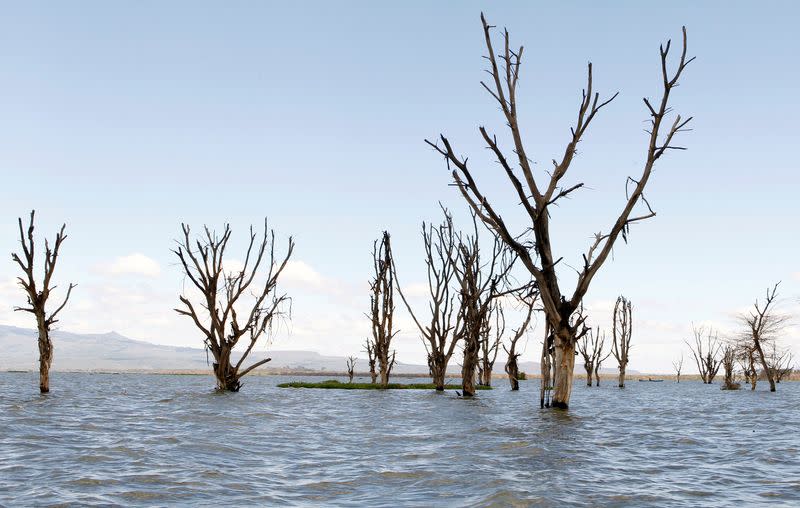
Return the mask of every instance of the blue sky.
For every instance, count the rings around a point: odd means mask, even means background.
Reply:
[[[419,223],[437,217],[440,200],[462,217],[464,208],[440,159],[422,141],[444,131],[462,154],[470,156],[483,187],[502,204],[505,217],[522,224],[505,182],[480,142],[477,125],[485,125],[506,140],[500,113],[479,84],[484,66],[479,11],[526,47],[519,94],[520,114],[529,154],[542,168],[563,150],[585,78],[586,61],[594,62],[596,87],[607,95],[620,90],[620,97],[601,114],[586,137],[568,180],[585,182],[588,188],[554,212],[554,247],[567,263],[577,264],[593,232],[608,228],[623,202],[625,176],[640,173],[645,147],[643,96],[659,93],[658,44],[688,27],[690,53],[697,56],[672,99],[676,112],[695,116],[694,129],[680,139],[689,151],[670,154],[660,162],[646,195],[659,215],[634,229],[629,245],[620,244],[589,292],[587,303],[601,326],[609,321],[610,303],[622,292],[636,304],[640,348],[632,353],[631,368],[667,371],[695,320],[734,330],[732,316],[779,279],[790,311],[800,291],[800,236],[797,232],[799,174],[793,150],[797,143],[799,41],[795,34],[799,7],[793,2],[686,2],[656,3],[524,2],[225,2],[3,2],[0,20],[0,231],[0,252],[16,249],[16,218],[36,207],[40,231],[52,235],[60,222],[67,221],[69,234],[57,279],[80,283],[60,326],[71,331],[103,332],[111,330],[158,343],[200,345],[196,332],[171,311],[183,282],[169,249],[181,223],[220,225],[229,220],[241,239],[247,226],[267,215],[280,236],[295,235],[297,261],[286,284],[294,296],[293,330],[275,337],[275,347],[337,353],[355,351],[369,330],[365,318],[371,244],[383,228],[391,231],[404,285],[423,281]],[[26,324],[26,317],[10,312],[22,295],[14,285],[15,265],[0,263],[0,323]],[[423,362],[423,349],[407,321],[397,345],[403,361]],[[796,329],[786,341],[800,345]]]

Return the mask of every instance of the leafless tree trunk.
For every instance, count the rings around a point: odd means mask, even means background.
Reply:
[[[583,186],[583,182],[566,186],[563,181],[575,156],[578,145],[598,111],[611,102],[615,97],[602,101],[593,89],[592,67],[589,63],[587,85],[583,92],[576,121],[561,159],[553,161],[553,168],[545,174],[543,169],[537,182],[531,160],[524,145],[517,115],[516,87],[518,83],[523,47],[515,51],[511,47],[508,32],[504,32],[503,47],[498,55],[492,47],[491,27],[481,15],[489,65],[490,84],[481,83],[500,106],[514,143],[511,152],[519,166],[518,170],[500,148],[498,138],[480,126],[480,134],[506,175],[530,221],[522,235],[511,231],[508,225],[481,190],[468,166],[468,159],[458,155],[446,136],[440,134],[439,141],[425,141],[443,156],[458,188],[475,213],[516,253],[537,283],[548,323],[552,324],[555,350],[553,407],[567,409],[571,392],[577,334],[583,324],[572,317],[586,294],[595,275],[609,256],[620,234],[626,242],[630,225],[650,218],[656,215],[643,195],[656,161],[668,150],[684,148],[673,144],[673,137],[691,121],[678,115],[670,124],[665,119],[670,114],[669,98],[685,68],[694,59],[686,57],[686,31],[683,29],[683,46],[676,69],[671,75],[666,67],[671,42],[660,48],[662,87],[660,100],[654,105],[648,99],[644,100],[650,119],[646,155],[641,175],[636,179],[629,177],[626,182],[627,198],[624,206],[607,233],[598,233],[585,254],[575,289],[569,299],[561,292],[556,266],[563,258],[554,256],[551,243],[550,227],[551,207]],[[632,215],[638,203],[647,209],[640,215]]]
[[[612,355],[611,350],[604,355],[599,356],[595,363],[594,370],[595,384],[596,388],[600,386],[600,374],[602,363]],[[598,326],[597,332],[600,336],[601,343],[600,350],[602,350],[606,335],[605,336],[605,331],[602,332],[601,333]]]
[[[776,384],[779,384],[785,376],[790,376],[793,371],[793,355],[789,349],[779,349],[774,341],[771,345],[771,351],[769,355],[768,362],[775,377]]]
[[[616,302],[613,315],[613,325],[612,332],[613,336],[612,349],[613,354],[618,363],[619,373],[619,379],[618,386],[624,389],[626,368],[629,361],[629,352],[632,333],[632,303],[623,296],[619,296]]]
[[[371,379],[371,384],[376,384],[378,375],[376,370],[376,366],[377,358],[375,354],[375,349],[371,339],[367,339],[365,343],[365,350],[368,355],[368,360]]]
[[[685,340],[694,358],[703,383],[707,384],[711,384],[719,369],[721,362],[719,355],[723,347],[723,343],[719,341],[717,334],[710,327],[707,331],[703,326],[697,327],[693,325],[694,345]],[[706,340],[706,347],[703,346],[703,341],[704,335]]]
[[[347,370],[349,381],[347,382],[352,383],[355,372],[356,357],[350,356],[347,359]]]
[[[203,233],[192,240],[190,226],[182,224],[183,235],[174,251],[180,261],[185,275],[200,294],[199,311],[192,299],[184,295],[179,297],[183,307],[174,309],[180,314],[189,317],[203,334],[205,347],[214,357],[213,369],[218,390],[236,392],[240,390],[242,377],[272,359],[266,357],[245,368],[243,364],[263,335],[272,331],[276,319],[290,314],[283,308],[291,302],[287,294],[278,294],[278,279],[288,263],[294,248],[294,240],[289,236],[286,254],[282,259],[275,255],[275,232],[269,228],[265,218],[263,235],[259,241],[252,226],[243,265],[240,270],[225,271],[224,258],[231,234],[230,224],[225,224],[221,237],[205,225]],[[244,336],[246,346],[238,361],[234,363],[232,353]],[[255,282],[263,266],[266,273],[261,282]],[[252,300],[246,303],[244,297],[251,294]]]
[[[783,331],[788,321],[788,317],[777,313],[775,307],[777,296],[777,290],[779,282],[772,289],[768,288],[763,306],[756,300],[753,310],[740,316],[747,330],[746,334],[757,354],[770,387],[771,392],[776,392],[776,378],[775,373],[766,356],[765,351],[767,344],[774,343]]]
[[[555,353],[555,341],[549,321],[545,321],[545,331],[542,346],[542,350],[540,360],[541,377],[540,392],[540,408],[550,407],[551,402],[552,380],[552,366]]]
[[[676,372],[676,379],[679,384],[680,380],[681,372],[682,369],[684,358],[682,353],[681,356],[679,360],[677,361],[673,361],[673,366]]]
[[[52,250],[49,242],[45,240],[44,272],[40,290],[38,289],[34,271],[35,252],[34,231],[34,221],[35,211],[31,211],[29,225],[26,232],[23,226],[22,218],[18,219],[20,240],[24,256],[12,252],[12,260],[18,264],[25,275],[17,278],[19,285],[24,289],[27,299],[27,307],[15,307],[14,311],[20,311],[32,313],[36,320],[38,333],[40,393],[49,393],[49,372],[53,359],[53,344],[50,336],[51,326],[57,322],[57,317],[66,305],[73,289],[77,285],[70,283],[63,301],[53,312],[48,315],[46,305],[51,293],[57,287],[52,284],[52,278],[63,241],[67,238],[63,224],[56,236]]]
[[[723,350],[722,361],[724,372],[724,383],[722,389],[727,390],[738,390],[740,387],[739,383],[735,383],[734,370],[736,355],[736,351],[733,345],[725,345]]]
[[[587,374],[587,387],[591,387],[593,375],[597,377],[597,386],[599,386],[599,365],[602,361],[601,357],[604,343],[605,336],[601,334],[599,327],[593,332],[590,328],[578,343],[578,350],[582,356],[584,361],[584,367]]]
[[[526,312],[525,317],[520,327],[516,329],[508,347],[502,345],[507,355],[507,361],[505,367],[505,371],[508,375],[512,391],[519,391],[519,374],[518,359],[521,354],[516,349],[519,340],[526,332],[532,318],[535,304],[538,296],[537,292],[533,291],[529,294],[519,298],[526,308]]]
[[[484,325],[481,332],[480,341],[480,349],[479,370],[481,374],[479,383],[484,386],[491,386],[491,379],[494,365],[505,331],[506,322],[502,305],[498,299],[490,306],[484,321]]]
[[[392,256],[389,233],[384,231],[381,242],[375,241],[373,248],[373,262],[375,275],[370,285],[371,292],[370,299],[370,317],[372,322],[373,346],[377,360],[381,386],[387,387],[390,374],[395,362],[396,352],[391,351],[391,341],[398,332],[393,330],[393,316],[395,308],[393,301],[394,293],[394,281]]]
[[[444,391],[447,367],[463,332],[461,319],[462,315],[458,310],[458,291],[453,288],[457,250],[457,236],[454,231],[451,214],[443,208],[445,218],[444,222],[437,226],[422,224],[422,231],[428,279],[430,321],[425,325],[419,320],[405,296],[398,282],[397,289],[404,304],[421,334],[427,353],[429,370],[437,391]],[[397,281],[396,266],[393,264],[393,273]]]
[[[744,380],[751,385],[751,391],[756,389],[758,374],[756,366],[756,352],[750,340],[745,339],[738,342],[737,349],[737,356],[743,371]]]

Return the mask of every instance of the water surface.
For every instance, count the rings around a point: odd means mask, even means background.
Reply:
[[[511,392],[502,380],[492,392],[480,392],[474,400],[459,399],[453,390],[443,394],[417,390],[367,391],[279,389],[276,383],[304,378],[248,377],[240,394],[215,394],[210,376],[52,374],[52,394],[40,397],[34,373],[0,373],[0,505],[170,505],[427,506],[552,506],[563,502],[587,506],[722,506],[743,505],[800,506],[800,383],[782,383],[774,395],[764,390],[732,392],[694,382],[632,383],[622,391],[611,385],[588,389],[577,380],[569,412],[538,409],[538,381],[523,381],[520,392]]]

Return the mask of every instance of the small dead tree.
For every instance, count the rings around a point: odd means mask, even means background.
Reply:
[[[756,357],[757,354],[750,340],[744,340],[740,339],[737,343],[736,349],[737,353],[737,358],[742,368],[744,378],[746,383],[750,384],[752,390],[756,389],[758,378],[757,362]]]
[[[44,271],[40,290],[37,284],[34,266],[35,257],[34,224],[35,211],[31,211],[29,224],[26,231],[23,227],[22,217],[18,219],[19,234],[23,253],[22,257],[12,252],[12,260],[18,264],[25,275],[17,278],[19,285],[24,289],[27,299],[27,307],[14,307],[15,311],[29,312],[34,315],[37,324],[39,355],[39,384],[41,393],[49,393],[49,372],[53,359],[53,345],[50,333],[52,325],[56,323],[58,314],[65,308],[75,284],[70,283],[63,301],[55,309],[52,313],[48,314],[46,306],[51,293],[57,287],[51,283],[62,244],[67,237],[64,224],[56,235],[53,246],[45,239]]]
[[[682,352],[679,360],[675,361],[672,362],[674,368],[676,372],[676,380],[679,384],[684,358]]]
[[[505,366],[505,371],[508,376],[512,391],[519,391],[519,382],[520,376],[518,364],[518,359],[522,354],[516,350],[517,345],[521,337],[526,334],[532,318],[536,301],[538,296],[537,292],[533,291],[523,297],[519,297],[519,300],[525,305],[526,313],[520,327],[515,330],[508,346],[502,345],[507,355],[507,360]]]
[[[591,387],[593,378],[599,368],[598,363],[602,361],[601,359],[605,336],[601,335],[599,326],[594,332],[590,329],[578,343],[578,350],[584,361],[584,367],[586,371],[587,383],[587,387]],[[596,385],[599,386],[599,374]]]
[[[728,390],[737,390],[740,388],[740,384],[735,382],[734,370],[736,358],[736,351],[735,346],[728,344],[723,347],[723,353],[721,362],[724,370],[724,383],[721,389]]]
[[[506,324],[504,311],[500,300],[495,300],[490,307],[485,319],[484,326],[481,332],[480,341],[480,351],[479,370],[481,374],[479,383],[484,386],[491,386],[491,379],[493,371],[493,367],[505,332]]]
[[[292,302],[286,293],[278,293],[278,280],[293,253],[294,241],[289,236],[286,254],[281,258],[275,253],[275,234],[265,219],[263,235],[259,238],[251,225],[248,245],[241,270],[225,271],[224,260],[231,235],[230,225],[226,223],[221,236],[204,225],[204,232],[193,239],[189,225],[181,224],[183,235],[173,252],[179,259],[185,276],[199,292],[199,306],[189,297],[183,294],[179,298],[184,307],[174,309],[179,314],[189,317],[204,336],[205,348],[214,356],[213,370],[219,391],[238,392],[242,386],[241,378],[272,359],[265,358],[243,368],[244,363],[260,339],[273,330],[276,320],[291,313],[284,308]],[[246,346],[238,361],[234,361],[233,351],[244,337]],[[252,298],[246,302],[247,295]],[[261,277],[260,272],[267,272]]]
[[[392,254],[389,233],[384,230],[381,242],[375,241],[373,247],[373,257],[374,277],[370,284],[370,314],[372,329],[372,342],[377,360],[381,386],[386,387],[389,381],[390,374],[395,362],[396,352],[391,350],[391,341],[398,332],[393,330],[394,300],[394,283]]]
[[[739,316],[745,327],[745,335],[751,343],[762,366],[764,374],[770,385],[770,392],[776,392],[776,377],[772,366],[768,360],[765,350],[769,344],[774,343],[779,337],[788,323],[788,316],[777,313],[775,309],[779,282],[773,287],[767,289],[766,295],[763,305],[756,300],[752,310]]]
[[[793,356],[790,349],[779,349],[774,341],[771,345],[771,351],[768,357],[768,362],[774,374],[776,384],[779,384],[785,377],[790,376],[793,371]]]
[[[492,27],[481,14],[481,18],[489,66],[490,83],[480,83],[499,105],[513,141],[512,150],[504,151],[499,140],[483,126],[479,128],[481,137],[499,164],[527,217],[521,233],[512,231],[510,224],[496,206],[502,201],[491,202],[474,177],[467,158],[460,156],[443,133],[436,141],[425,141],[443,157],[458,189],[472,209],[515,253],[537,283],[547,320],[553,328],[554,368],[553,407],[567,409],[570,400],[575,360],[575,349],[582,323],[572,318],[587,292],[593,279],[610,255],[619,236],[627,241],[631,225],[656,216],[644,195],[655,164],[667,151],[685,149],[674,144],[676,134],[683,131],[692,118],[684,119],[679,115],[673,120],[667,119],[672,109],[669,104],[670,96],[687,66],[694,58],[687,58],[687,43],[685,27],[682,36],[682,48],[677,64],[671,73],[668,69],[668,57],[672,42],[660,47],[661,90],[659,101],[644,100],[650,120],[643,169],[638,178],[629,177],[626,181],[626,199],[624,205],[608,231],[598,233],[584,254],[574,290],[563,294],[556,266],[564,258],[554,255],[551,239],[550,222],[554,205],[584,186],[583,182],[571,184],[563,182],[577,153],[577,148],[598,112],[618,95],[603,101],[593,87],[592,64],[588,65],[587,85],[583,91],[575,122],[560,160],[554,159],[552,170],[535,173],[532,160],[524,144],[518,117],[516,92],[519,80],[523,48],[513,50],[507,29],[504,33],[500,54],[496,53],[492,41]],[[637,205],[644,208],[641,214],[633,213]]]
[[[422,224],[422,232],[428,281],[430,319],[425,325],[420,321],[405,296],[399,283],[396,288],[405,306],[421,334],[427,353],[428,366],[436,391],[444,391],[447,367],[463,332],[461,320],[462,315],[458,310],[458,292],[453,286],[457,253],[457,237],[453,227],[452,217],[446,209],[442,208],[445,218],[443,222],[437,226]],[[394,276],[397,281],[396,265],[392,266]]]
[[[602,363],[612,355],[611,350],[604,355],[599,356],[595,363],[594,372],[595,382],[595,386],[598,387],[600,386],[600,374]],[[604,331],[601,332],[598,326],[597,332],[600,337],[600,345],[599,349],[602,351],[604,343],[606,336],[606,332]]]
[[[712,384],[714,378],[719,370],[721,363],[719,356],[723,346],[723,343],[719,341],[718,336],[711,327],[707,329],[703,326],[697,327],[693,324],[694,344],[685,341],[689,347],[694,359],[703,383],[708,384]],[[703,341],[705,335],[706,345],[704,348]]]
[[[349,380],[347,382],[352,383],[355,372],[356,357],[350,356],[347,359],[347,372]]]
[[[378,375],[377,373],[376,366],[377,358],[375,354],[375,349],[371,339],[368,338],[365,342],[365,351],[368,356],[369,372],[370,370],[371,382],[372,384],[376,384]]]
[[[619,296],[614,307],[612,334],[613,339],[612,346],[612,352],[618,363],[619,375],[618,387],[624,388],[625,384],[625,373],[629,358],[630,343],[632,334],[632,303],[623,296]]]

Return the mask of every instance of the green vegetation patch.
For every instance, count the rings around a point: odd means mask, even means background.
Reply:
[[[278,384],[277,386],[281,388],[305,388],[328,389],[365,390],[378,390],[383,389],[380,384],[364,383],[353,383],[341,382],[337,380],[327,380],[320,382],[302,382],[298,381]],[[417,383],[413,384],[389,383],[385,389],[404,389],[435,390],[435,385],[431,383]],[[445,385],[445,389],[456,390],[460,389],[460,385]],[[492,387],[482,386],[477,386],[477,390],[488,390]]]

